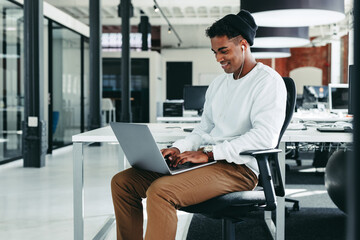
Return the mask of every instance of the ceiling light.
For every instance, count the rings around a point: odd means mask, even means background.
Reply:
[[[291,0],[274,0],[270,1],[266,0],[241,0],[241,8],[250,11],[255,19],[256,23],[260,26],[287,27],[313,26],[316,25],[324,25],[338,22],[345,18],[344,9],[344,0],[316,0],[311,1],[309,0],[305,1]]]
[[[181,41],[180,37],[175,30],[175,29],[171,24],[169,20],[164,13],[160,7],[156,0],[154,0],[154,4],[156,4],[153,6],[156,6],[160,13],[168,24],[169,28],[168,27],[168,32],[169,34],[173,32],[175,33],[173,34],[177,37],[178,41],[178,45],[179,47],[182,42],[182,39]]]
[[[306,45],[310,43],[309,36],[309,31],[308,27],[285,28],[275,27],[259,27],[256,34],[253,47],[258,48],[285,48],[298,47]]]
[[[251,52],[253,56],[257,59],[263,59],[282,58],[286,58],[291,56],[290,49],[288,48],[251,48]]]

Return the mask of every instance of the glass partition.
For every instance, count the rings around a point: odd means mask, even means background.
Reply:
[[[21,157],[21,135],[22,137],[21,125],[24,115],[24,108],[23,55],[23,12],[22,8],[8,1],[0,1],[0,41],[2,44],[0,48],[0,163],[3,162]]]
[[[58,24],[53,23],[52,30],[52,112],[52,145],[54,149],[72,143],[71,139],[73,135],[77,134],[81,132],[81,35],[78,34]]]

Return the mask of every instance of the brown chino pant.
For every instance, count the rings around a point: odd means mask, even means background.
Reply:
[[[133,168],[128,169],[117,174],[113,178],[111,182],[112,195],[116,219],[117,231],[117,239],[128,240],[137,240],[143,238],[143,214],[142,199],[147,197],[147,211],[148,217],[145,240],[171,240],[175,239],[177,223],[177,218],[176,209],[187,206],[196,204],[229,192],[250,190],[254,189],[258,181],[256,176],[248,167],[224,161],[220,161],[215,164],[200,168],[176,175],[171,176]]]

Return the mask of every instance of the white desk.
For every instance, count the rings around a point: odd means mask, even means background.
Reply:
[[[308,129],[306,130],[286,130],[281,140],[281,142],[307,142],[311,143],[322,142],[343,142],[345,143],[352,142],[352,133],[332,132],[320,132],[315,129],[317,128],[308,127]]]
[[[199,123],[201,121],[201,117],[197,116],[192,116],[194,117],[157,117],[157,122],[160,123]]]
[[[84,133],[72,136],[73,146],[73,169],[74,183],[73,187],[74,195],[74,239],[76,240],[84,238],[84,209],[83,188],[84,184],[83,171],[83,145],[87,143],[98,142],[117,142],[116,138],[113,133],[110,127],[105,127]],[[285,142],[352,142],[352,133],[322,133],[313,128],[309,128],[305,130],[296,131],[292,130],[286,131],[281,140],[280,147],[283,151],[279,155],[279,161],[284,182],[285,184]],[[189,126],[189,124],[148,124],[149,127],[157,143],[169,143],[185,137],[189,133],[182,131],[181,127]],[[285,239],[285,201],[284,197],[277,197],[278,206],[276,210],[276,229],[271,218],[271,212],[266,212],[264,217],[266,222],[274,237],[281,240]],[[107,226],[111,225],[114,220],[109,218],[109,220],[100,232],[105,232]],[[121,167],[125,165],[124,158],[119,158],[122,163]]]

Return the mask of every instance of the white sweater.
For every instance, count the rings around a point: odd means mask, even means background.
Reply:
[[[224,74],[214,79],[207,90],[203,113],[200,124],[184,139],[176,141],[173,146],[178,148],[180,152],[197,150],[201,145],[214,145],[213,150],[214,160],[225,160],[230,163],[245,164],[258,175],[259,171],[255,158],[248,156],[240,156],[239,153],[248,150],[252,150],[274,148],[277,144],[280,131],[285,117],[286,101],[287,94],[285,85],[280,75],[275,71],[262,63],[258,63],[247,75],[235,81],[232,74]]]

